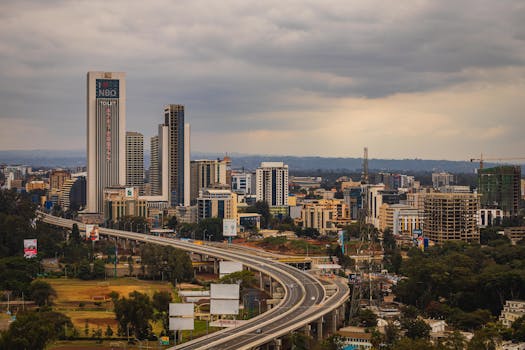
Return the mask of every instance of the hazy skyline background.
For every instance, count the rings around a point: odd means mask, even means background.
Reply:
[[[523,156],[525,123],[525,4],[521,1],[405,1],[398,3],[375,1],[266,1],[262,3],[247,1],[153,1],[145,3],[122,1],[1,1],[0,13],[0,149],[84,149],[86,141],[86,72],[92,70],[127,72],[127,130],[144,133],[145,147],[163,119],[162,106],[170,103],[185,104],[186,119],[192,126],[192,151],[234,152],[258,154],[311,155],[334,157],[361,157],[363,146],[368,146],[372,158],[417,158],[465,160],[483,153],[488,157]]]

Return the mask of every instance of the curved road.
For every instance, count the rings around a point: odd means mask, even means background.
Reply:
[[[263,344],[305,326],[338,307],[346,301],[349,291],[345,283],[336,282],[338,289],[337,293],[329,298],[326,297],[326,292],[320,281],[310,275],[291,266],[245,252],[236,250],[234,246],[228,249],[205,245],[199,245],[189,242],[131,232],[109,229],[99,228],[100,234],[115,237],[163,245],[168,245],[181,249],[209,255],[215,257],[239,262],[255,270],[261,271],[279,282],[284,289],[285,294],[279,305],[239,326],[231,329],[225,329],[177,346],[175,349],[249,349]],[[69,228],[76,223],[82,231],[86,226],[78,222],[49,215],[38,211],[39,218],[46,223]]]

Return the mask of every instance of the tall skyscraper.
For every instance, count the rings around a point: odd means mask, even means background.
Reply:
[[[256,197],[257,201],[266,201],[270,207],[281,206],[288,206],[288,194],[289,190],[288,185],[288,165],[286,165],[282,162],[262,162],[260,167],[256,171]]]
[[[185,134],[184,111],[184,106],[182,105],[171,104],[164,107],[164,113],[165,121],[164,125],[168,127],[169,147],[168,155],[169,183],[169,202],[171,206],[176,206],[184,203],[184,174],[185,154],[184,150]]]
[[[151,196],[160,197],[156,200],[169,201],[169,167],[168,169],[169,161],[169,131],[167,126],[160,124],[158,128],[158,135],[151,137],[151,149],[150,172],[149,170],[151,189]]]
[[[144,194],[144,154],[143,135],[137,132],[126,132],[126,186],[133,187],[138,187],[140,196]]]
[[[126,185],[126,158],[125,149],[126,93],[125,72],[87,72],[87,166],[88,170],[87,193],[87,211],[93,213],[102,213],[104,208],[103,203],[104,188],[109,187]]]
[[[521,179],[521,166],[499,166],[492,168],[478,169],[478,193],[481,194],[481,207],[488,209],[499,209],[503,210],[503,215],[507,217],[514,216],[518,214],[519,203],[521,195],[520,191]]]
[[[161,156],[159,152],[159,136],[158,135],[151,137],[150,152],[150,159],[149,180],[151,187],[151,196],[157,196],[161,195],[161,183],[160,162]]]

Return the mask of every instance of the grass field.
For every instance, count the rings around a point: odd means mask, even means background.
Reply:
[[[121,278],[104,281],[86,281],[75,279],[45,279],[56,291],[57,297],[54,301],[54,309],[65,314],[70,317],[75,327],[83,336],[86,321],[90,329],[94,329],[101,328],[104,332],[108,324],[116,334],[117,329],[117,324],[112,308],[112,304],[109,295],[112,291],[118,292],[120,296],[128,296],[131,292],[136,291],[147,294],[151,297],[156,291],[170,291],[175,298],[175,292],[170,283],[154,281],[144,281],[131,278]],[[158,327],[154,324],[154,330]]]

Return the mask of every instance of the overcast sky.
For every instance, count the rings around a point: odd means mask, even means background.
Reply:
[[[370,158],[394,158],[467,159],[480,154],[496,157],[525,156],[525,1],[442,1],[376,1],[372,0],[334,1],[195,1],[142,1],[116,0],[57,1],[1,0],[0,8],[0,149],[84,149],[86,129],[86,72],[92,70],[127,72],[127,130],[144,133],[147,144],[161,122],[163,105],[173,103],[186,105],[186,119],[192,126],[192,151],[237,152],[241,153],[359,157],[364,146],[368,146]]]

